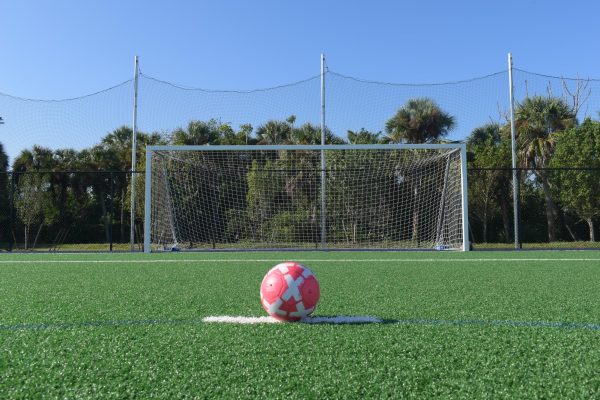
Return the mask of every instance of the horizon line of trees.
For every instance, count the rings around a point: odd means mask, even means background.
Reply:
[[[0,143],[0,211],[0,226],[8,226],[10,200],[14,208],[13,219],[21,223],[19,232],[0,231],[0,242],[16,241],[19,236],[26,244],[37,241],[45,226],[44,243],[57,234],[61,226],[76,226],[83,221],[91,222],[97,233],[78,236],[81,241],[109,241],[109,225],[117,226],[118,241],[127,241],[129,206],[132,130],[125,125],[102,137],[99,144],[83,150],[63,149],[52,150],[38,145],[22,151],[12,164],[12,179],[8,177],[8,159]],[[536,241],[581,240],[585,235],[591,242],[596,240],[595,230],[600,214],[600,197],[599,172],[594,170],[552,171],[546,169],[558,167],[600,168],[600,122],[586,118],[581,124],[577,119],[579,103],[550,95],[525,97],[515,108],[518,166],[530,170],[520,175],[523,235]],[[474,242],[510,242],[512,238],[512,207],[510,133],[510,123],[488,123],[473,130],[467,139],[469,178],[469,199],[471,238]],[[243,124],[236,130],[229,124],[213,119],[206,121],[191,120],[185,128],[178,128],[166,135],[138,132],[138,170],[144,170],[145,163],[144,146],[160,144],[185,145],[218,145],[321,144],[321,128],[311,123],[297,124],[294,114],[284,120],[271,120],[255,128],[249,124]],[[408,101],[386,122],[384,132],[372,132],[365,129],[347,131],[347,140],[326,129],[326,144],[439,143],[456,125],[455,117],[441,109],[433,99],[415,98]],[[67,174],[61,171],[123,171],[123,174]],[[24,172],[40,172],[37,178]]]

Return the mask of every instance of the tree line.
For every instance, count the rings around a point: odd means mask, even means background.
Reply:
[[[56,241],[67,227],[76,228],[67,240],[85,242],[128,242],[132,128],[124,126],[109,133],[96,145],[79,151],[71,149],[49,149],[37,145],[23,151],[12,161],[12,174],[8,174],[8,159],[0,144],[0,189],[0,242],[19,242],[30,248],[36,243]],[[588,118],[581,122],[577,120],[577,105],[570,104],[566,99],[550,96],[528,96],[515,107],[518,166],[529,169],[519,174],[520,196],[524,239],[532,241],[582,240],[595,241],[595,228],[600,211],[600,186],[598,182],[600,163],[600,122]],[[512,238],[512,182],[510,138],[510,123],[487,123],[473,130],[466,140],[468,152],[470,224],[471,238],[474,242],[510,242]],[[138,132],[138,171],[145,169],[145,146],[161,144],[182,145],[222,145],[321,144],[321,128],[311,123],[298,124],[294,115],[284,120],[270,120],[255,128],[249,124],[243,124],[236,129],[229,124],[217,120],[201,121],[195,120],[166,134]],[[445,111],[432,99],[416,98],[408,101],[387,121],[383,132],[374,132],[363,129],[347,131],[345,139],[326,129],[326,144],[439,143],[456,127],[456,118]],[[144,212],[140,200],[139,212]]]

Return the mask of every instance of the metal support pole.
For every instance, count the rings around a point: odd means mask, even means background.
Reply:
[[[516,138],[514,114],[514,106],[513,79],[512,72],[513,66],[511,53],[508,53],[509,90],[510,102],[510,115],[511,137],[512,167],[513,191],[513,203],[514,225],[514,243],[515,249],[520,249],[521,247],[519,231],[520,231],[519,201],[519,183],[517,167],[516,142]]]
[[[325,151],[321,149],[321,243],[322,247],[326,247],[326,169]],[[325,136],[325,71],[325,58],[324,54],[321,54],[321,145],[326,145]]]
[[[109,251],[112,252],[113,250],[113,231],[114,209],[114,178],[112,170],[110,173],[110,210],[109,233]]]
[[[463,240],[462,247],[463,251],[470,251],[469,229],[469,222],[468,218],[469,212],[468,203],[468,199],[467,166],[467,161],[466,144],[462,144],[460,152],[461,152],[461,172],[462,214],[462,232]]]
[[[151,253],[151,207],[152,179],[152,172],[151,167],[153,154],[151,150],[146,146],[146,156],[145,179],[145,208],[144,219],[144,253]]]
[[[138,91],[139,63],[138,56],[135,56],[134,63],[134,90],[133,113],[132,142],[132,154],[131,177],[131,205],[130,228],[130,251],[134,252],[135,240],[135,212],[136,190],[136,161],[137,139],[137,113]]]
[[[14,246],[16,246],[16,242],[13,241],[14,236],[15,222],[15,207],[14,203],[15,189],[15,174],[14,169],[10,174],[9,202],[9,228],[7,233],[8,235],[8,251],[12,251]]]

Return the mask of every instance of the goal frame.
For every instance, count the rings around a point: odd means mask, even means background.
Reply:
[[[144,206],[144,253],[151,253],[151,204],[152,182],[152,163],[153,153],[159,151],[201,151],[205,152],[216,151],[270,151],[287,150],[310,151],[345,150],[421,150],[454,149],[460,151],[461,171],[460,180],[461,184],[462,228],[462,251],[469,251],[468,218],[468,213],[466,153],[466,143],[448,143],[446,144],[382,144],[350,145],[178,145],[174,146],[168,145],[155,145],[146,147],[145,193]],[[373,249],[373,251],[384,251],[384,249]],[[330,249],[320,249],[325,251]]]

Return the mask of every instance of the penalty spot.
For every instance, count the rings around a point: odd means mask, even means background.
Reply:
[[[298,323],[311,324],[358,324],[383,323],[382,319],[370,316],[325,316],[321,317],[317,316],[307,317],[298,321]],[[210,323],[250,324],[282,323],[274,318],[266,316],[256,317],[232,316],[209,316],[203,318],[201,322]]]

